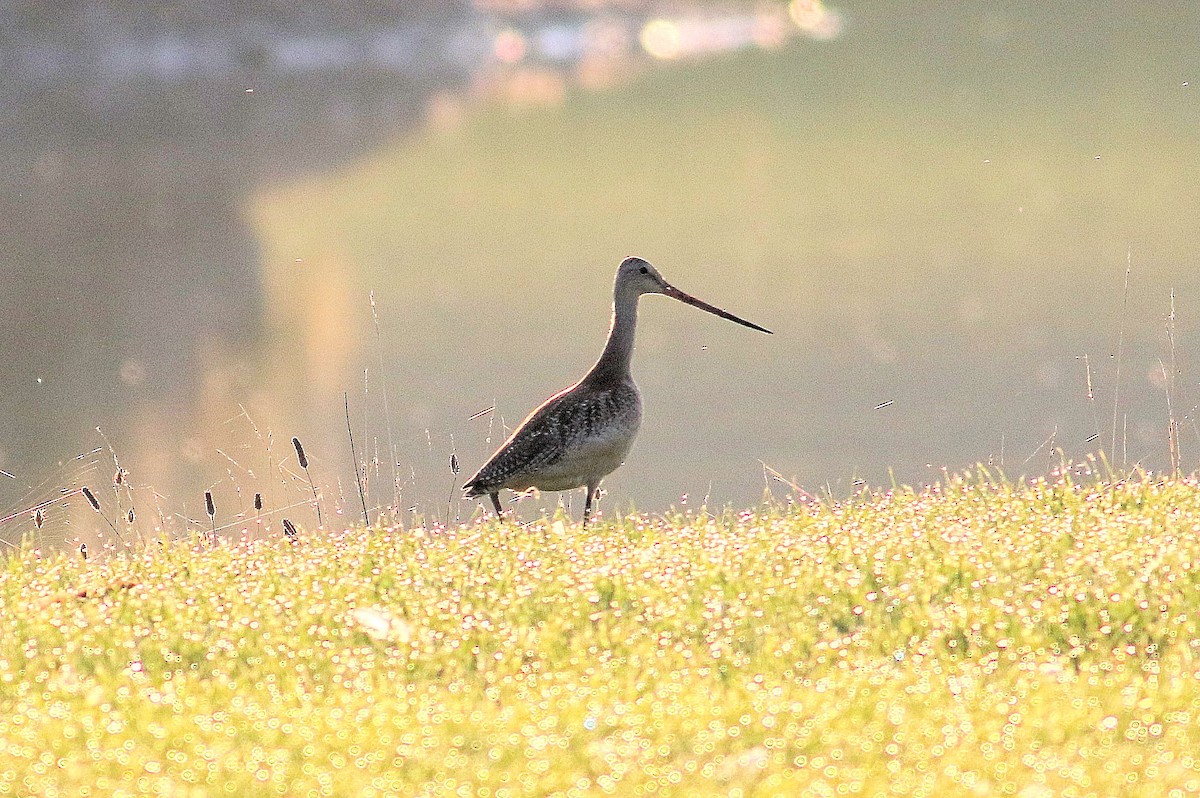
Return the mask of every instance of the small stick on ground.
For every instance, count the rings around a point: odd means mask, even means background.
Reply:
[[[1052,467],[1052,459],[1054,448],[1054,442],[1056,438],[1058,429],[1056,424],[1054,430],[1048,438],[1044,441],[1024,460],[1022,465],[1028,464],[1043,448],[1050,446],[1050,454],[1051,460],[1048,461],[1047,470]]]
[[[80,489],[82,493],[96,512],[103,518],[115,534],[123,546],[126,545],[119,530],[107,516],[103,513],[99,501],[88,487],[85,486]]]
[[[1116,357],[1116,374],[1114,383],[1113,398],[1114,402],[1113,407],[1112,430],[1110,442],[1110,447],[1115,458],[1116,450],[1117,423],[1120,404],[1119,399],[1120,391],[1124,333],[1124,326],[1128,303],[1129,283],[1132,265],[1131,250],[1127,250],[1127,268],[1125,273],[1123,297],[1119,325],[1119,330]],[[1123,450],[1121,467],[1126,467],[1127,459],[1126,454]],[[1123,449],[1127,444],[1123,439]]]
[[[1099,425],[1098,412],[1096,406],[1089,355],[1085,353],[1082,358],[1085,367],[1086,395],[1092,413],[1093,430],[1092,434],[1087,438],[1086,443],[1092,443],[1100,438],[1101,434]],[[1103,447],[1102,440],[1099,447]]]
[[[361,475],[353,437],[348,398],[348,392],[344,392],[345,413],[349,440],[356,479],[356,483],[362,506],[364,517],[364,522],[366,526],[370,527],[369,515],[366,502],[362,476]]]
[[[298,460],[307,477],[313,497],[313,501],[317,512],[319,526],[324,526],[319,500],[308,466],[308,460],[303,447],[297,436],[293,437],[292,442],[297,454]]]
[[[391,461],[393,492],[393,512],[398,514],[400,501],[400,484],[397,459],[397,450],[394,440],[386,379],[384,370],[383,347],[381,337],[379,320],[374,291],[370,291],[369,297],[375,332],[377,351],[379,359],[379,372],[382,378],[382,395],[384,414],[388,440],[388,453]]]
[[[1175,291],[1173,287],[1170,292],[1170,311],[1167,321],[1167,332],[1170,349],[1170,373],[1166,382],[1168,413],[1168,429],[1169,451],[1173,476],[1179,477],[1181,468],[1181,458],[1179,434],[1180,424],[1174,413],[1173,408],[1177,402],[1176,379],[1178,371],[1176,361],[1176,322]]]
[[[217,536],[215,522],[215,505],[211,491],[205,491],[205,500],[206,512],[210,519],[211,529],[209,537],[210,545],[216,546]]]
[[[449,462],[450,468],[452,472],[452,481],[447,504],[447,519],[446,523],[448,528],[450,522],[449,519],[452,504],[455,492],[457,476],[460,470],[459,462],[456,453],[452,453]]]
[[[70,497],[83,493],[83,488],[77,488],[72,490],[64,492],[60,495],[50,499],[45,500],[36,504],[10,513],[0,518],[0,526],[19,517],[25,516],[29,514],[42,514],[43,520],[46,518],[42,511],[57,503],[61,502]]]

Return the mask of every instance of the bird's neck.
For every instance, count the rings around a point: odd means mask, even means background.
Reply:
[[[629,375],[634,346],[639,294],[617,291],[614,296],[612,319],[609,334],[604,350],[595,364],[584,379],[593,382],[615,382]]]

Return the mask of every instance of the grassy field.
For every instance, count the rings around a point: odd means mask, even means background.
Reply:
[[[446,795],[492,797],[535,795],[855,795],[1180,796],[1200,791],[1200,490],[1195,481],[1144,479],[1106,484],[995,484],[970,477],[921,491],[898,490],[839,503],[765,507],[745,512],[609,519],[585,531],[555,518],[523,527],[490,523],[446,531],[362,529],[207,548],[177,543],[107,558],[27,553],[7,559],[0,577],[0,795]]]

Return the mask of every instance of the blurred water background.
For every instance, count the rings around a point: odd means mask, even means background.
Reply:
[[[1103,452],[1118,467],[1195,468],[1200,290],[1200,7],[1187,3],[709,3],[578,2],[152,3],[77,0],[60,5],[0,2],[0,509],[0,538],[74,541],[108,528],[71,491],[89,483],[125,535],[208,525],[202,492],[211,490],[227,535],[247,524],[255,492],[305,525],[315,520],[289,438],[303,440],[328,513],[339,524],[357,517],[345,401],[374,513],[449,522],[478,512],[455,489],[536,403],[579,376],[602,348],[616,263],[630,253],[646,257],[679,287],[775,330],[766,338],[658,297],[643,299],[635,373],[644,394],[645,424],[628,464],[606,480],[605,508],[746,505],[772,493],[849,495],[862,484],[923,483],[980,461],[1011,476],[1041,474]],[[552,495],[522,501],[525,518],[555,504]]]

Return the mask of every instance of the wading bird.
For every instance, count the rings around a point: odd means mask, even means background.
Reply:
[[[612,321],[606,345],[598,360],[581,380],[553,396],[532,412],[464,486],[466,498],[488,495],[498,515],[503,515],[499,495],[501,489],[561,491],[582,487],[587,489],[583,520],[586,525],[602,479],[623,464],[638,431],[642,415],[640,395],[630,372],[639,297],[644,294],[663,294],[726,319],[769,334],[769,330],[706,303],[670,285],[653,266],[641,258],[629,257],[621,262],[615,279]]]

